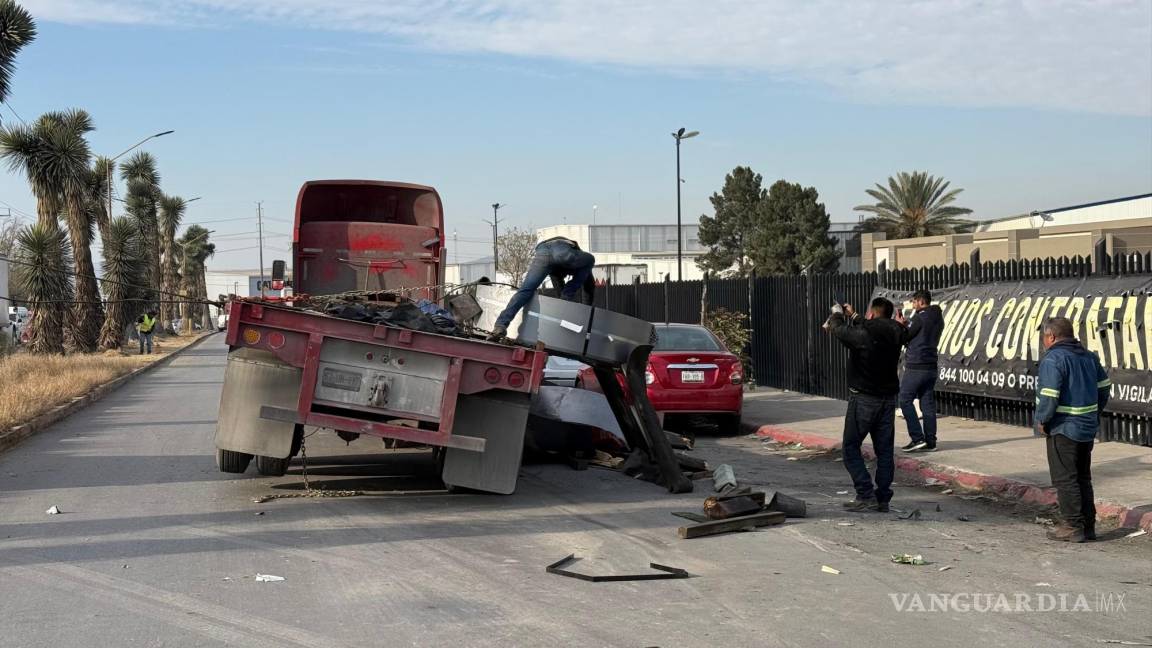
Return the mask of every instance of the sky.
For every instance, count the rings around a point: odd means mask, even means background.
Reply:
[[[1152,192],[1152,0],[738,0],[388,0],[20,0],[38,21],[39,38],[20,53],[4,123],[71,106],[89,110],[98,128],[90,137],[94,152],[112,156],[155,131],[176,131],[144,145],[158,159],[164,192],[192,199],[186,219],[214,230],[216,269],[257,267],[256,202],[262,201],[266,222],[265,263],[288,256],[294,196],[304,180],[351,177],[415,182],[436,186],[444,201],[451,261],[489,255],[491,203],[504,203],[502,228],[589,222],[595,210],[598,223],[673,223],[676,216],[675,147],[671,132],[682,126],[702,133],[682,144],[683,214],[687,223],[712,210],[708,199],[735,165],[752,166],[769,183],[781,178],[816,188],[835,222],[855,222],[867,188],[900,171],[927,170],[964,189],[957,202],[983,219]],[[0,213],[35,214],[35,203],[21,175],[0,169]]]

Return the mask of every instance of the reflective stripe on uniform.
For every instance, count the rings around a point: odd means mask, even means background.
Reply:
[[[1110,387],[1112,383],[1111,383],[1110,379],[1105,379],[1098,382],[1097,385],[1098,389]]]
[[[1046,396],[1055,398],[1059,398],[1059,392],[1057,389],[1047,388],[1040,388],[1040,396]]]
[[[1094,404],[1092,405],[1076,407],[1072,406],[1059,406],[1055,409],[1057,413],[1061,413],[1075,415],[1080,415],[1095,412],[1098,410],[1098,406]]]

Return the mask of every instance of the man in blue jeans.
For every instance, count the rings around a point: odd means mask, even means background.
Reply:
[[[931,293],[927,290],[920,290],[913,293],[912,300],[915,313],[910,323],[906,323],[901,313],[897,315],[896,322],[906,325],[903,341],[906,346],[904,372],[900,385],[899,405],[907,425],[910,442],[901,449],[906,452],[936,451],[937,447],[937,416],[934,389],[938,374],[938,343],[944,328],[943,314],[939,306],[931,304]],[[914,403],[918,399],[924,422],[922,427]]]
[[[520,286],[498,318],[487,340],[495,341],[505,337],[509,326],[519,311],[527,305],[545,279],[551,277],[555,286],[560,289],[560,297],[571,302],[582,288],[586,299],[590,305],[595,289],[595,283],[591,273],[595,263],[595,256],[581,250],[576,242],[563,237],[553,237],[537,244],[533,258]]]
[[[878,297],[872,300],[868,319],[863,318],[848,304],[835,306],[824,327],[849,350],[847,370],[850,395],[844,424],[843,439],[844,464],[854,483],[856,498],[844,504],[845,508],[856,512],[870,511],[887,512],[893,493],[891,487],[894,476],[894,430],[895,398],[899,390],[898,367],[904,329],[892,319],[894,305],[886,299]],[[867,436],[871,439],[876,458],[875,484],[866,466],[860,447]]]

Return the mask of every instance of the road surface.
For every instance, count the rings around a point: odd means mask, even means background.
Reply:
[[[378,441],[360,440],[349,447],[329,433],[307,439],[310,478],[328,487],[362,489],[368,495],[342,499],[278,499],[257,505],[259,496],[300,490],[299,460],[285,478],[223,475],[214,467],[212,438],[226,357],[218,336],[0,457],[0,646],[550,646],[1089,646],[1108,640],[1152,644],[1152,542],[1113,535],[1088,547],[1046,542],[1033,514],[920,488],[900,487],[893,506],[922,512],[920,521],[898,519],[898,514],[844,514],[838,505],[849,482],[836,456],[790,452],[747,438],[709,440],[697,451],[711,462],[731,461],[742,480],[802,496],[810,503],[811,517],[760,531],[686,541],[677,539],[675,511],[698,510],[706,489],[681,497],[610,471],[538,464],[524,467],[518,493],[509,497],[442,493],[427,452],[385,452]],[[573,552],[584,559],[572,568],[591,573],[645,572],[649,561],[687,569],[692,579],[595,584],[544,573],[545,566]],[[1036,608],[1064,594],[1064,611],[964,611],[963,601],[1001,594]],[[893,565],[892,553],[923,554],[928,566]],[[925,607],[933,594],[946,611],[909,611],[917,594]],[[256,582],[256,573],[281,576],[280,582]],[[1072,612],[1081,594],[1092,609]]]

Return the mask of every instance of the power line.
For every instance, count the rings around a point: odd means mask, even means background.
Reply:
[[[74,277],[90,278],[103,283],[149,291],[153,291],[159,295],[165,295],[178,298],[189,301],[200,300],[200,297],[194,297],[184,294],[167,291],[149,286],[128,283],[100,277],[95,275],[80,274],[73,271],[44,268],[40,265],[11,258],[7,258],[8,263],[30,267],[35,267],[52,272]],[[26,299],[25,302],[30,303],[40,303],[40,300]],[[208,302],[214,304],[217,302]]]

